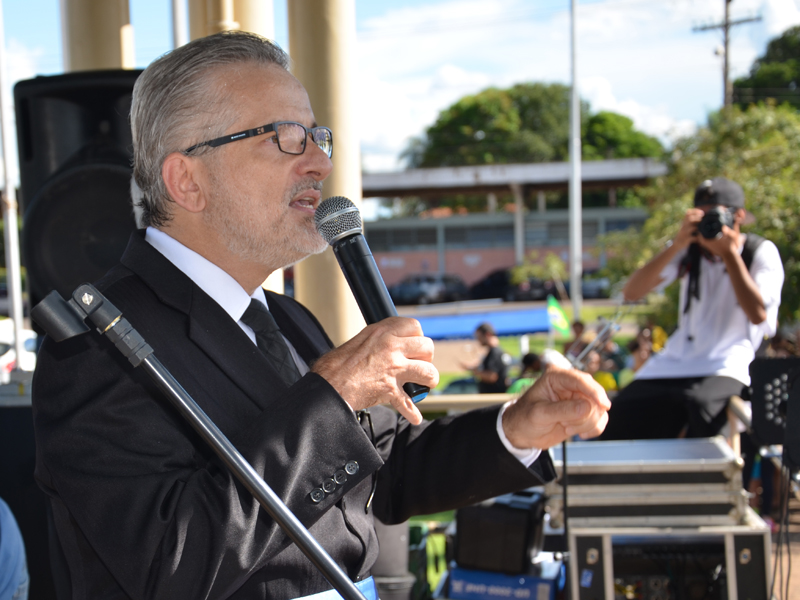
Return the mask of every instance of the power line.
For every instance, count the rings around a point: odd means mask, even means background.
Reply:
[[[733,0],[723,0],[725,4],[724,19],[721,23],[701,25],[693,27],[693,31],[698,32],[719,29],[723,30],[723,106],[726,108],[732,105],[732,83],[729,77],[729,47],[730,31],[731,27],[742,24],[760,21],[762,20],[761,16],[744,18],[733,20],[730,19],[730,4]]]

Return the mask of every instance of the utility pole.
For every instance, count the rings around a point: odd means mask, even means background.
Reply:
[[[730,31],[731,27],[738,25],[762,20],[760,16],[739,19],[731,21],[730,16],[730,5],[733,0],[723,0],[724,4],[724,20],[722,23],[710,24],[693,27],[693,31],[697,32],[718,29],[723,30],[723,106],[726,108],[732,106],[732,95],[733,87],[729,77],[730,52],[729,54]]]
[[[570,251],[569,255],[570,297],[573,310],[573,320],[579,320],[582,306],[582,190],[581,167],[582,154],[581,147],[581,128],[580,99],[578,91],[577,70],[576,9],[576,0],[571,0],[571,73],[572,81],[571,95],[569,152],[570,158],[569,206],[569,241]]]

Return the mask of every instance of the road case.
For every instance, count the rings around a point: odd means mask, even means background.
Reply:
[[[572,527],[569,532],[570,564],[570,587],[572,600],[623,600],[629,597],[644,600],[672,600],[676,598],[694,597],[715,600],[767,599],[770,577],[771,536],[769,528],[752,509],[748,509],[742,524],[731,526],[677,527]]]
[[[711,525],[728,526],[744,522],[748,507],[748,495],[742,488],[742,460],[736,456],[721,437],[696,439],[646,440],[573,442],[567,445],[568,514],[570,527],[663,526],[671,527]],[[563,524],[562,453],[560,446],[550,450],[559,478],[546,486],[547,510],[554,528]]]

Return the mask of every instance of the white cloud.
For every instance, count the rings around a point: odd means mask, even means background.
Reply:
[[[676,119],[670,115],[666,106],[650,106],[644,105],[632,99],[618,100],[613,92],[611,83],[607,79],[600,77],[590,77],[580,80],[579,87],[580,93],[583,98],[589,101],[593,112],[602,110],[615,112],[631,118],[636,128],[650,135],[657,137],[664,143],[669,145],[679,138],[693,133],[697,128],[697,123],[689,119]]]
[[[364,165],[400,168],[396,158],[410,137],[420,135],[435,119],[439,112],[461,97],[491,86],[505,87],[523,81],[570,82],[569,15],[566,2],[558,9],[523,0],[450,0],[406,8],[393,8],[390,2],[384,14],[359,23],[359,89]],[[687,133],[693,125],[705,123],[708,112],[719,109],[722,97],[722,61],[713,51],[721,41],[721,31],[693,32],[693,27],[723,20],[723,2],[628,0],[607,0],[578,6],[578,72],[582,94],[597,109],[615,110],[631,117],[640,129],[664,139]],[[731,39],[731,77],[747,74],[754,59],[762,54],[767,40],[800,21],[800,0],[738,0],[730,6],[732,19],[762,14],[764,21],[733,27]]]
[[[762,7],[762,13],[766,32],[769,37],[774,37],[779,35],[790,27],[800,24],[800,8],[794,0],[764,0]]]

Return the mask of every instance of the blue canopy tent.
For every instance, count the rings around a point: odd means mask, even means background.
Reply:
[[[414,316],[420,323],[425,336],[435,340],[472,338],[475,330],[481,323],[486,322],[491,324],[499,336],[521,335],[525,334],[549,331],[549,321],[547,308],[539,308],[514,311],[500,311],[438,316]]]

